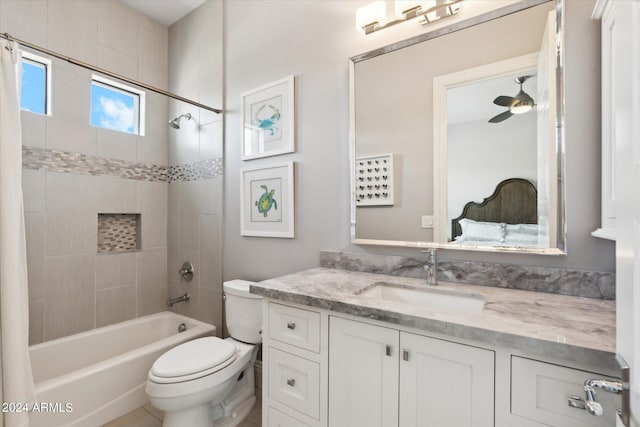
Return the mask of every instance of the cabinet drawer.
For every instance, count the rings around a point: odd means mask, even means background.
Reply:
[[[567,402],[569,396],[577,396],[584,399],[583,385],[585,380],[592,378],[611,379],[609,377],[594,373],[513,356],[512,360],[511,393],[511,412],[515,415],[557,427],[612,427],[616,425],[616,410],[620,405],[620,397],[616,395],[602,391],[596,391],[598,400],[602,404],[604,411],[603,416],[597,417],[589,414],[586,410],[570,407]]]
[[[269,352],[269,375],[269,398],[273,399],[315,419],[319,419],[320,375],[320,366],[316,363],[270,347]]]
[[[320,313],[287,306],[275,303],[269,303],[269,329],[268,334],[271,339],[277,340],[318,353],[320,348]]]
[[[308,425],[301,422],[296,419],[277,410],[269,406],[268,411],[268,427],[308,427]]]

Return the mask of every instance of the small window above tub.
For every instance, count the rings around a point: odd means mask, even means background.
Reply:
[[[93,74],[91,88],[91,125],[103,128],[136,135],[144,135],[144,127],[145,93],[137,89]]]
[[[21,96],[20,103],[21,110],[44,115],[51,115],[51,61],[22,50],[22,65]]]

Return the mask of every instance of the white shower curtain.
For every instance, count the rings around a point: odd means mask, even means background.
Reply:
[[[22,183],[22,146],[20,110],[18,98],[19,53],[18,44],[0,41],[0,313],[0,330],[2,377],[2,401],[16,403],[33,403],[35,399],[33,379],[29,354],[28,291]],[[28,414],[23,412],[9,412],[4,414],[4,427],[29,426]]]

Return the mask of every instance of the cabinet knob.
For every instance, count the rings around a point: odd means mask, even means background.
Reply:
[[[287,328],[293,330],[296,328],[296,324],[293,322],[288,322],[287,324]]]
[[[291,378],[286,380],[287,385],[293,387],[295,386],[295,378]]]

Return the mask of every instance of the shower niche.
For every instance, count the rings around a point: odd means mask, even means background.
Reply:
[[[97,251],[99,254],[120,253],[133,252],[141,250],[141,214],[137,213],[98,213],[98,228]]]

